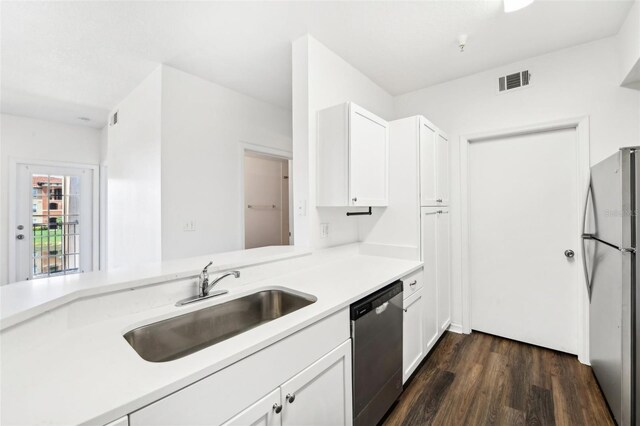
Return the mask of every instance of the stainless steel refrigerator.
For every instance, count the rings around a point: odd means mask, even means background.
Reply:
[[[640,390],[638,379],[639,368],[637,362],[640,350],[637,332],[639,326],[637,281],[638,259],[636,252],[637,242],[640,237],[637,216],[640,182],[640,146],[623,149],[592,167],[589,195],[585,203],[583,246],[583,259],[590,299],[589,320],[590,359],[593,370],[617,423],[621,425],[636,425],[640,414],[636,389]]]

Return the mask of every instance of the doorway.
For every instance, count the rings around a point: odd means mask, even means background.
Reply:
[[[569,353],[578,354],[581,360],[589,359],[585,351],[587,299],[581,265],[580,241],[582,204],[586,189],[589,166],[588,157],[588,125],[586,120],[553,124],[470,138],[462,138],[463,196],[463,294],[463,310],[467,313],[465,331],[475,330]]]
[[[291,215],[290,190],[291,186],[289,159],[250,150],[244,150],[244,243],[245,249],[278,245],[291,245],[290,223]]]
[[[97,179],[96,168],[91,166],[84,167],[15,163],[15,191],[10,200],[13,204],[11,222],[13,245],[13,259],[9,262],[13,269],[10,280],[18,281],[89,272],[98,267],[98,260]]]

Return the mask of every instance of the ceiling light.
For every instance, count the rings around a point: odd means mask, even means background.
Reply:
[[[528,6],[533,3],[534,0],[504,0],[504,12],[507,13],[513,12],[519,10]]]

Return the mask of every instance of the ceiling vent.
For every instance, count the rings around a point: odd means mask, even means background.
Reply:
[[[113,126],[117,124],[118,122],[118,111],[117,111],[111,116],[110,125],[111,126]]]
[[[529,86],[531,81],[531,76],[530,71],[526,70],[501,77],[500,76],[498,80],[499,86],[499,92],[504,92],[524,87]]]

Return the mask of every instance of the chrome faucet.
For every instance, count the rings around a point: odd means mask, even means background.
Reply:
[[[232,275],[236,278],[240,277],[240,271],[232,271],[222,275],[218,277],[210,284],[208,282],[208,274],[206,274],[204,278],[200,283],[200,297],[204,297],[209,296],[212,288],[220,281],[226,277]]]
[[[176,303],[176,306],[181,306],[220,295],[228,293],[228,290],[221,290],[211,291],[217,283],[226,277],[232,275],[236,278],[240,278],[240,271],[232,271],[224,274],[214,279],[213,282],[209,283],[209,278],[208,269],[213,263],[211,260],[202,270],[198,277],[198,294],[185,299],[181,300]]]

